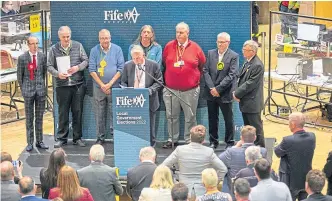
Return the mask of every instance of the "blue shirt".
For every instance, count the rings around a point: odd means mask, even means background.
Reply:
[[[114,76],[117,72],[118,72],[122,73],[124,66],[124,58],[122,50],[118,45],[111,43],[111,44],[110,48],[106,54],[105,54],[101,48],[100,44],[99,44],[92,48],[90,52],[89,67],[89,73],[94,72],[96,72],[99,77],[104,84],[107,84]],[[100,76],[100,72],[97,71],[100,67],[100,63],[103,59],[105,60],[107,64],[105,68],[104,69],[104,76]],[[119,87],[120,79],[119,79],[113,84],[112,88],[117,88]],[[92,80],[96,83],[94,79]]]
[[[162,47],[158,44],[152,44],[149,48],[145,56],[146,56],[146,58],[154,61],[158,63],[161,68],[162,56]],[[141,45],[139,44],[134,44],[130,45],[128,53],[128,61],[132,60],[131,54],[131,50],[134,45]],[[144,49],[143,46],[142,48]]]

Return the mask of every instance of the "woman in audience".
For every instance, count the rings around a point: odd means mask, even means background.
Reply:
[[[52,188],[56,187],[57,181],[58,173],[60,170],[65,164],[65,157],[66,155],[63,149],[59,148],[61,149],[54,150],[51,154],[49,160],[49,164],[47,169],[43,168],[40,172],[40,178],[42,194],[42,198],[47,199],[49,195],[49,190]]]
[[[204,195],[197,198],[198,201],[206,201],[210,200],[219,201],[232,201],[230,194],[222,192],[219,191],[217,187],[218,183],[218,177],[216,171],[212,168],[208,168],[202,171],[202,182],[206,190],[206,192]]]
[[[167,166],[163,165],[159,165],[155,170],[150,187],[151,188],[143,188],[143,189],[139,198],[139,201],[153,201],[157,200],[160,201],[172,201],[171,192],[171,190],[174,184],[173,183],[172,175],[171,171]]]
[[[57,181],[57,187],[50,190],[48,199],[53,199],[57,197],[61,197],[64,201],[94,201],[94,200],[88,189],[80,186],[78,177],[76,171],[76,170],[69,166],[65,165],[60,170]]]

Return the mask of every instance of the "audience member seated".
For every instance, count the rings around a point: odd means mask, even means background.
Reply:
[[[12,1],[2,1],[1,16],[2,17],[6,16],[13,15],[17,14],[17,11],[14,10],[13,7]]]
[[[141,163],[137,166],[128,170],[127,175],[127,188],[126,186],[127,193],[131,198],[134,201],[138,201],[140,195],[143,188],[151,186],[150,185],[152,180],[153,174],[157,166],[155,165],[156,153],[154,148],[152,147],[145,147],[140,150],[139,158]]]
[[[47,169],[45,168],[41,169],[40,174],[41,189],[42,193],[42,198],[47,199],[48,199],[49,195],[49,192],[51,188],[55,188],[57,186],[57,182],[58,174],[61,168],[66,164],[65,159],[66,155],[63,149],[59,148],[59,149],[53,151],[50,156],[49,161],[48,167]]]
[[[306,201],[332,201],[332,196],[327,195],[323,195],[321,192],[324,187],[325,183],[325,179],[326,177],[324,173],[322,171],[318,170],[310,170],[306,176],[305,189],[308,195],[307,199],[303,200]]]
[[[245,151],[245,158],[247,166],[247,167],[240,170],[236,175],[234,179],[235,181],[240,178],[244,178],[245,179],[249,182],[251,188],[257,185],[258,181],[258,180],[254,172],[254,165],[255,161],[261,158],[262,158],[260,147],[254,146],[249,146]]]
[[[237,201],[249,201],[249,194],[251,190],[249,182],[245,179],[244,178],[240,178],[236,180],[234,184],[234,192],[236,200]]]
[[[34,180],[30,177],[26,176],[22,178],[21,178],[19,182],[19,191],[22,196],[21,201],[48,201],[45,199],[39,198],[35,196],[35,195],[37,191],[37,185],[36,187]]]
[[[14,183],[17,184],[18,184],[19,180],[24,176],[22,176],[23,168],[23,163],[20,161],[18,164],[18,166],[14,167],[14,170],[16,167],[17,173],[18,174],[14,176]],[[12,156],[7,152],[1,152],[1,163],[5,161],[9,161],[9,162],[13,163]],[[14,172],[15,174],[15,171]]]
[[[164,165],[159,165],[155,170],[154,174],[153,175],[152,182],[150,186],[150,188],[143,188],[143,189],[139,198],[139,201],[157,201],[155,200],[162,201],[171,201],[171,190],[173,186],[173,182],[171,170],[166,166]]]
[[[266,159],[262,158],[263,159],[258,159],[255,163],[254,168],[255,174],[258,179],[258,184],[254,187],[252,188],[249,196],[249,200],[252,201],[292,201],[292,198],[289,190],[287,186],[282,182],[277,182],[271,179],[270,174],[271,170],[271,166],[270,164]]]
[[[232,147],[227,149],[222,153],[221,153],[219,157],[227,167],[228,169],[227,180],[228,188],[231,189],[232,181],[230,180],[236,176],[236,175],[241,169],[246,168],[245,151],[248,147],[256,145],[254,143],[256,139],[256,131],[255,127],[248,125],[242,128],[241,132],[240,141],[238,141],[236,145]],[[267,150],[261,146],[260,150],[263,157],[266,158],[267,154]]]
[[[63,199],[59,197],[58,197],[56,198],[55,198],[52,200],[50,201],[63,201]]]
[[[189,191],[187,186],[183,183],[178,183],[174,185],[171,191],[171,193],[172,201],[189,201],[188,196]]]
[[[90,193],[89,189],[85,188],[82,188],[79,183],[79,180],[76,171],[72,167],[65,165],[60,170],[57,181],[57,187],[50,190],[48,199],[51,199],[59,197],[63,199],[65,201],[95,201]]]
[[[328,156],[327,161],[324,167],[324,170],[323,170],[326,175],[326,177],[328,181],[327,195],[331,195],[332,197],[332,151],[330,151]]]
[[[5,162],[1,162],[1,201],[19,201],[21,197],[18,191],[18,185],[14,183],[14,168],[12,163],[8,161],[3,161]]]
[[[190,138],[191,142],[186,145],[179,146],[173,151],[171,155],[166,158],[163,164],[169,167],[173,167],[173,164],[177,164],[179,168],[179,182],[186,184],[189,189],[189,195],[191,195],[191,191],[194,187],[196,195],[197,196],[203,195],[205,193],[205,189],[201,182],[201,173],[204,169],[213,167],[217,172],[219,177],[219,181],[223,181],[224,177],[227,172],[227,169],[223,162],[217,157],[212,148],[203,145],[206,133],[206,129],[203,125],[199,125],[193,127],[190,131]]]
[[[279,173],[280,181],[285,183],[289,187],[292,197],[293,201],[295,201],[297,197],[299,201],[306,198],[307,194],[305,191],[305,182],[307,173],[312,169],[312,161],[316,144],[315,134],[304,130],[305,122],[305,115],[299,112],[295,112],[289,115],[289,128],[293,134],[288,136],[284,137],[281,143],[273,149],[276,155],[276,156],[281,158],[280,160]]]
[[[202,171],[202,182],[206,190],[206,193],[202,196],[198,197],[197,201],[208,201],[212,200],[223,201],[232,201],[230,194],[222,192],[219,191],[217,187],[218,183],[218,177],[216,171],[212,168],[208,168]]]
[[[105,159],[105,154],[103,146],[99,144],[95,144],[90,148],[90,152],[89,156],[91,163],[90,165],[81,169],[77,171],[81,186],[89,189],[92,196],[94,200],[99,201],[115,201],[115,195],[122,195],[123,189],[116,173],[116,168],[113,168],[103,163],[104,157]]]

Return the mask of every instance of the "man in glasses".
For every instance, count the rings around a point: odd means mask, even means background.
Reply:
[[[261,117],[261,112],[264,106],[263,94],[263,90],[264,68],[263,64],[257,55],[258,45],[255,41],[249,40],[244,43],[242,51],[245,59],[245,62],[241,70],[239,70],[238,81],[238,87],[233,93],[233,98],[239,103],[241,112],[243,117],[244,125],[250,125],[256,128],[256,133],[257,137],[255,141],[255,145],[260,145],[261,147],[265,147],[263,127]]]
[[[232,92],[235,86],[236,75],[239,67],[239,55],[229,48],[230,40],[230,36],[227,32],[218,33],[217,40],[217,48],[208,51],[207,61],[203,69],[205,81],[206,85],[205,84],[204,96],[207,100],[209,124],[210,146],[212,148],[217,148],[219,144],[218,137],[219,113],[219,107],[222,112],[225,123],[225,138],[224,140],[228,147],[234,145],[234,124],[232,106],[233,97],[232,96]]]

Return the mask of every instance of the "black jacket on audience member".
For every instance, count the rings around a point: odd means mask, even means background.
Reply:
[[[324,195],[320,193],[315,193],[311,195],[309,195],[307,199],[301,201],[332,201],[332,196]]]
[[[324,167],[323,171],[326,175],[328,182],[327,195],[331,195],[332,197],[332,151],[330,151],[327,159],[327,162]]]

